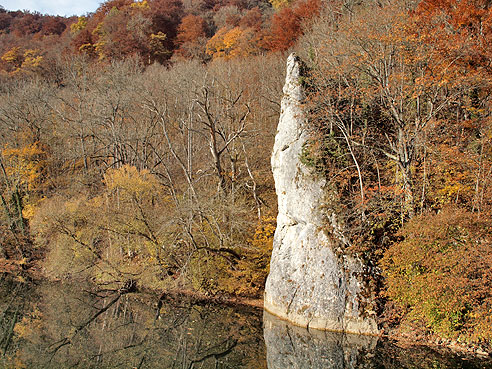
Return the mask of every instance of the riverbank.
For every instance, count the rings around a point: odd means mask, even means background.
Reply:
[[[423,346],[431,348],[437,351],[442,351],[451,352],[458,355],[466,357],[486,359],[490,361],[492,367],[492,352],[484,347],[479,345],[462,343],[455,340],[443,338],[433,334],[428,334],[416,328],[414,330],[407,332],[402,332],[401,327],[382,333],[381,337],[393,341],[398,347],[407,348]]]
[[[477,345],[469,345],[450,339],[444,339],[435,335],[427,334],[414,326],[413,331],[403,332],[400,326],[387,331],[382,331],[379,337],[384,340],[391,341],[394,345],[403,349],[411,349],[426,348],[434,350],[445,355],[452,354],[461,356],[470,359],[483,359],[487,361],[492,369],[492,359],[491,352],[487,352],[485,348]],[[175,299],[186,297],[205,303],[221,304],[229,306],[243,306],[252,307],[260,309],[264,307],[262,298],[252,298],[237,296],[209,296],[191,291],[174,291],[166,293],[166,295]]]
[[[171,290],[160,293],[159,301],[177,301],[181,299],[190,299],[194,301],[198,304],[217,304],[229,306],[245,306],[259,309],[263,309],[263,299],[259,298],[239,296],[225,295],[218,295],[212,296],[192,290]]]

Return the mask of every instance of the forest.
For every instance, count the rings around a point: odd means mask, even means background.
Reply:
[[[128,286],[159,291],[182,291],[211,298],[229,296],[262,297],[275,228],[276,196],[269,162],[279,115],[286,55],[293,50],[305,61],[309,74],[304,83],[310,138],[301,156],[303,163],[325,179],[337,196],[330,205],[337,213],[350,246],[345,252],[355,254],[365,263],[378,304],[378,321],[384,331],[419,332],[427,337],[450,340],[491,350],[492,334],[492,129],[490,92],[492,85],[492,4],[482,0],[331,0],[143,0],[111,0],[102,4],[94,13],[68,18],[0,9],[0,271],[24,280],[41,277],[59,281],[88,281],[103,286]]]

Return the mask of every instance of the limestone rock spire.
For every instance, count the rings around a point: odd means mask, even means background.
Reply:
[[[337,229],[336,215],[328,209],[325,199],[327,198],[326,180],[315,176],[300,160],[300,155],[307,140],[306,119],[302,106],[305,95],[302,84],[304,67],[298,56],[292,54],[288,57],[286,81],[283,90],[284,95],[281,104],[281,112],[271,162],[278,200],[278,216],[269,275],[266,283],[264,304],[266,311],[299,325],[313,328],[367,334],[377,334],[377,327],[371,307],[371,303],[364,298],[363,266],[358,258],[334,252],[337,244],[332,237],[328,237],[325,226],[330,224],[332,229]]]

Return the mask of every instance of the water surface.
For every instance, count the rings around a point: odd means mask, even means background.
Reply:
[[[69,285],[46,283],[34,285],[3,278],[0,283],[0,367],[11,368],[240,368],[267,368],[271,369],[308,368],[352,369],[359,368],[389,369],[406,368],[428,368],[465,369],[492,368],[490,362],[483,360],[465,360],[456,356],[440,353],[427,348],[403,350],[387,342],[365,337],[307,330],[292,326],[258,309],[226,306],[197,304],[190,300],[165,298],[160,301],[157,295],[141,293],[124,293],[83,285]]]

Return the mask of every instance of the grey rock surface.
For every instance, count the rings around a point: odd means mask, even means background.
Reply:
[[[287,61],[287,73],[284,94],[281,104],[281,112],[271,162],[278,200],[278,215],[269,275],[265,286],[264,306],[266,310],[297,325],[318,329],[367,334],[378,334],[371,301],[364,298],[363,264],[356,258],[336,252],[337,244],[346,243],[339,229],[335,213],[328,208],[326,201],[327,197],[326,180],[316,176],[299,160],[303,147],[307,140],[306,120],[301,104],[305,96],[301,83],[302,65],[297,55],[291,54]],[[331,235],[327,236],[326,225],[330,225]]]

